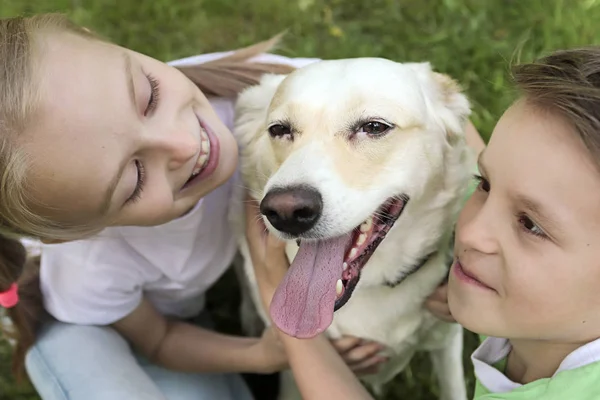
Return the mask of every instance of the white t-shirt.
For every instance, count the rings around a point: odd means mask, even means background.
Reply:
[[[163,315],[187,318],[197,315],[204,308],[204,293],[225,271],[231,263],[237,249],[228,219],[228,209],[233,186],[237,184],[237,172],[229,181],[206,196],[186,215],[159,226],[149,227],[109,227],[93,238],[65,243],[48,245],[41,245],[41,287],[47,311],[58,320],[69,323],[97,325],[108,325],[126,316],[136,308],[144,295]],[[228,128],[233,129],[233,101],[225,99],[216,99],[211,102],[217,114]],[[282,63],[300,67],[319,60],[302,58],[293,59],[271,54],[263,54],[253,60]],[[224,56],[230,52],[222,52],[191,57],[171,62],[171,65],[196,64]],[[29,241],[28,248],[35,252],[35,244]]]

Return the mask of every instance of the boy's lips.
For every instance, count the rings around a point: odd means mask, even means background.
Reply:
[[[495,291],[494,289],[482,281],[477,275],[477,274],[471,271],[461,263],[457,258],[452,268],[452,271],[457,279],[462,282],[468,284],[473,285],[489,290]]]

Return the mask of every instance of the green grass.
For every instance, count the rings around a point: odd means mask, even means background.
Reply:
[[[42,0],[36,1],[0,0],[0,16],[5,17],[28,13],[55,11],[65,12],[78,22],[125,46],[165,61],[199,53],[230,49],[265,39],[283,30],[288,33],[279,53],[290,56],[332,58],[376,56],[402,61],[430,61],[437,70],[450,74],[462,84],[473,105],[472,119],[484,137],[488,138],[496,120],[513,98],[508,82],[508,65],[517,59],[528,61],[553,49],[600,43],[600,33],[595,24],[600,18],[600,1],[590,0],[267,0]],[[384,399],[435,399],[436,388],[430,373],[430,365],[426,357],[419,356],[390,387]],[[36,399],[32,391],[15,387],[8,375],[8,348],[0,346],[0,400]],[[469,373],[468,384],[472,387],[472,377],[467,355],[477,342],[472,334],[466,338],[465,361]],[[227,277],[222,283],[221,297],[235,295],[235,287]],[[215,310],[226,318],[231,314],[233,302]]]

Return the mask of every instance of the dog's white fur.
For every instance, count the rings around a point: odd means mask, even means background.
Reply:
[[[241,149],[241,171],[244,185],[259,202],[271,188],[307,184],[317,188],[323,198],[323,214],[308,236],[331,237],[350,231],[367,219],[388,197],[406,193],[410,199],[400,217],[363,269],[360,280],[347,304],[336,312],[327,333],[330,338],[351,335],[386,344],[389,360],[380,372],[363,379],[377,389],[402,371],[417,350],[429,350],[440,387],[441,399],[466,400],[462,361],[462,327],[437,320],[423,308],[424,300],[446,276],[451,255],[453,226],[465,196],[473,163],[472,155],[465,142],[464,129],[470,111],[468,102],[454,81],[445,75],[433,72],[428,63],[399,63],[374,57],[316,62],[286,75],[265,75],[259,85],[248,89],[239,96],[236,107],[235,133]],[[246,329],[257,333],[251,310],[256,307],[262,321],[267,324],[269,319],[260,302],[240,215],[240,207],[234,207],[232,214],[239,233],[241,252],[245,259],[242,282],[246,295],[242,312]],[[394,128],[380,139],[352,135],[348,128],[361,116],[393,123]],[[275,121],[288,121],[293,127],[294,140],[270,138],[267,127]],[[418,260],[436,249],[440,250],[418,270],[392,289],[384,284],[401,278]],[[285,376],[282,398],[296,397],[290,376]],[[292,260],[298,248],[294,240],[288,240],[287,255]],[[292,239],[277,231],[265,220],[270,230],[286,239]]]

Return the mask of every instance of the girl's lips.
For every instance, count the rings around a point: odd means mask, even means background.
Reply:
[[[187,181],[184,185],[181,190],[182,191],[191,187],[208,177],[215,171],[219,164],[220,146],[219,140],[211,128],[199,117],[197,117],[201,128],[206,134],[210,143],[210,151],[208,160],[206,162],[204,167],[200,173]]]
[[[479,280],[474,274],[470,272],[465,270],[459,260],[457,259],[452,267],[452,271],[455,277],[460,281],[464,283],[480,287],[487,290],[495,290],[488,286]]]

